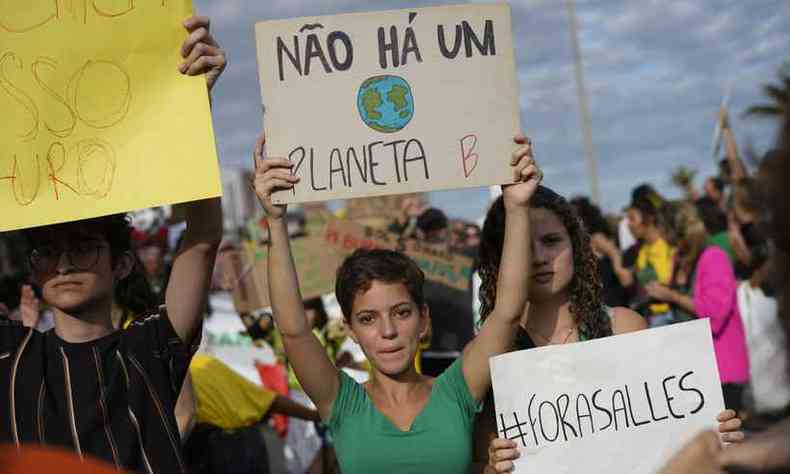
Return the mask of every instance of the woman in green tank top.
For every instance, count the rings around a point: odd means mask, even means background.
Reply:
[[[643,317],[626,307],[609,308],[603,305],[595,257],[590,244],[590,238],[573,208],[564,197],[540,185],[530,201],[531,278],[529,283],[528,304],[517,328],[512,350],[522,350],[546,345],[572,343],[645,329],[647,325]],[[491,312],[500,287],[496,279],[502,262],[506,261],[503,251],[505,213],[503,200],[499,199],[491,207],[484,223],[481,242],[479,271],[481,279],[480,297],[482,321],[486,319]],[[475,465],[478,472],[509,472],[519,454],[513,441],[495,438],[497,430],[493,412],[493,398],[488,396],[484,410],[478,417],[475,429]],[[724,441],[739,441],[744,435],[738,431],[741,424],[734,411],[728,410],[719,415],[720,429]]]
[[[515,184],[503,187],[507,221],[504,231],[503,253],[507,263],[502,266],[498,280],[500,293],[478,337],[466,347],[462,356],[436,380],[418,374],[413,363],[421,336],[428,330],[428,308],[424,302],[422,290],[424,275],[417,265],[401,253],[385,250],[359,250],[345,260],[337,274],[336,293],[352,338],[361,346],[372,366],[370,381],[361,385],[336,369],[308,326],[284,220],[285,206],[271,204],[272,191],[289,189],[299,179],[291,174],[289,160],[263,158],[263,137],[258,142],[255,152],[255,190],[268,215],[270,230],[270,247],[268,257],[269,293],[275,319],[282,335],[286,354],[305,392],[315,404],[321,417],[330,427],[342,473],[467,473],[471,465],[473,424],[480,402],[490,388],[489,358],[510,349],[518,321],[526,305],[529,277],[523,270],[529,263],[529,201],[542,176],[533,159],[529,139],[520,135],[515,140],[519,147],[510,159]]]

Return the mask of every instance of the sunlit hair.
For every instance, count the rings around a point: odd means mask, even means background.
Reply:
[[[679,267],[688,274],[692,273],[697,260],[699,256],[705,248],[708,237],[708,233],[699,213],[696,205],[689,203],[682,203],[678,208],[675,214],[673,226],[675,231],[678,256],[677,261]]]
[[[604,313],[601,292],[602,288],[598,274],[597,260],[592,251],[589,234],[584,228],[581,220],[567,200],[547,187],[539,186],[530,202],[530,207],[549,210],[557,216],[569,234],[573,252],[573,277],[570,283],[570,311],[579,327],[583,327],[590,338],[604,337],[612,334],[611,323]],[[482,283],[480,289],[481,317],[482,321],[493,311],[496,298],[496,286],[504,240],[505,220],[504,200],[501,196],[492,205],[486,217],[481,238],[479,272]]]

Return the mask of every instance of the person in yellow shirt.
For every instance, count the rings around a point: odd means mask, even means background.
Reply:
[[[196,354],[192,360],[189,371],[194,392],[197,425],[186,447],[192,473],[257,472],[271,472],[268,453],[261,424],[269,414],[281,413],[292,417],[316,422],[320,421],[317,411],[306,407],[274,392],[264,389],[249,381],[219,360],[208,354]]]
[[[639,196],[633,200],[626,213],[629,228],[634,237],[640,242],[637,258],[633,266],[624,263],[624,256],[613,242],[596,241],[595,244],[611,259],[616,275],[623,287],[636,289],[635,301],[631,305],[647,318],[651,328],[669,323],[673,320],[669,305],[651,301],[644,290],[648,283],[655,281],[668,286],[672,280],[675,249],[665,239],[660,226],[660,209],[663,204],[663,199],[654,192]]]

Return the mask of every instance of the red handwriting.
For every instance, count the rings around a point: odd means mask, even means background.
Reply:
[[[61,198],[63,191],[67,190],[77,196],[92,197],[99,199],[106,197],[112,188],[116,165],[115,152],[110,144],[95,138],[80,140],[73,148],[68,149],[60,142],[56,142],[51,145],[43,161],[40,154],[34,153],[31,159],[20,159],[19,155],[13,155],[10,171],[0,170],[0,182],[5,181],[10,183],[14,199],[20,206],[27,206],[33,203],[42,191],[41,182],[48,182],[57,200]],[[3,173],[10,172],[9,176]]]
[[[19,150],[12,146],[0,151],[0,182],[9,182],[15,202],[24,207],[32,204],[40,194],[42,182],[49,182],[56,200],[60,200],[63,192],[70,191],[76,195],[100,199],[106,197],[112,189],[116,167],[115,150],[111,144],[97,137],[80,137],[67,146],[66,140],[71,137],[79,124],[94,130],[108,129],[122,122],[128,114],[132,98],[131,77],[121,65],[108,61],[87,60],[66,80],[58,80],[59,65],[54,59],[40,56],[29,64],[33,81],[27,82],[39,87],[46,95],[37,94],[42,100],[52,98],[65,112],[49,113],[66,121],[59,125],[53,116],[41,116],[38,106],[24,89],[25,81],[20,78],[19,72],[25,72],[24,61],[11,51],[0,54],[0,89],[20,105],[23,112],[11,116],[19,117],[25,125],[16,134],[20,144]],[[37,140],[42,132],[54,137],[45,153],[31,149],[42,140]],[[95,101],[97,87],[101,87],[102,101]]]
[[[478,139],[474,133],[463,137],[460,141],[462,163],[465,177],[468,178],[478,165],[479,155],[475,151]]]

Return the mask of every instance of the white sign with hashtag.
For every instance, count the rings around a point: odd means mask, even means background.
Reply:
[[[688,440],[702,430],[717,428],[716,415],[725,410],[709,321],[701,320],[573,344],[550,346],[509,353],[490,359],[498,436],[516,441],[521,453],[514,472],[578,473],[654,473]]]

